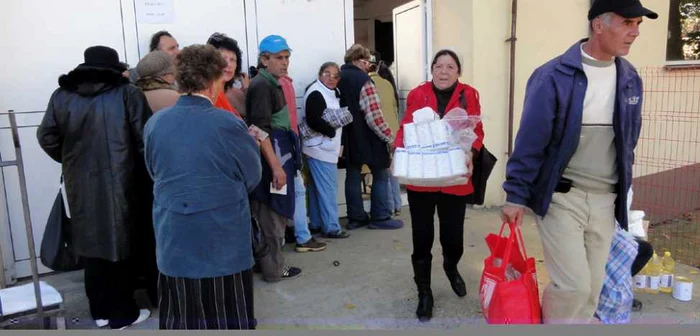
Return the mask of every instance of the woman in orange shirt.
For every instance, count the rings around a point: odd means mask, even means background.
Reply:
[[[235,114],[240,118],[242,118],[241,114],[233,107],[227,96],[226,91],[231,90],[238,90],[233,87],[234,78],[238,77],[241,73],[241,66],[240,61],[242,57],[242,52],[238,45],[237,41],[221,33],[213,33],[206,43],[213,46],[220,52],[222,57],[226,60],[227,66],[224,70],[223,79],[225,83],[225,90],[218,95],[214,105],[218,108],[230,111]],[[243,90],[247,89],[246,82],[249,82],[245,76],[242,76],[243,80]]]

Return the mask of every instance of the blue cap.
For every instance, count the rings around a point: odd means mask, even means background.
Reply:
[[[286,50],[291,52],[292,50],[288,45],[286,40],[282,37],[278,35],[269,35],[263,39],[260,43],[259,48],[260,53],[266,52],[274,54],[281,52]]]

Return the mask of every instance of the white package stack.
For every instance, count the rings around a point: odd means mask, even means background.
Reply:
[[[422,162],[422,153],[415,151],[408,151],[408,170],[407,174],[408,178],[412,178],[417,179],[423,177]]]
[[[427,153],[423,154],[423,161],[422,159],[423,167],[423,178],[428,179],[433,179],[438,178],[437,163],[437,154],[433,152],[431,153]]]
[[[452,174],[456,176],[459,175],[463,175],[467,174],[466,158],[465,154],[460,147],[454,147],[449,150],[451,169]]]
[[[442,120],[437,120],[430,123],[432,138],[435,147],[448,147],[448,135],[446,123]]]
[[[418,110],[413,113],[413,122],[416,124],[427,123],[432,121],[436,119],[437,116],[434,110],[433,110],[429,107],[425,107],[423,108]]]
[[[432,148],[434,143],[432,137],[430,123],[425,123],[416,125],[417,133],[421,149],[426,150]]]
[[[404,144],[406,149],[418,148],[420,145],[418,137],[417,129],[416,128],[416,124],[412,123],[408,123],[403,126],[404,136]]]
[[[449,153],[445,150],[446,151],[441,151],[437,152],[437,170],[439,178],[445,178],[453,176],[451,170],[451,165]]]
[[[397,148],[394,154],[393,165],[393,173],[394,177],[408,177],[408,152],[403,148]]]

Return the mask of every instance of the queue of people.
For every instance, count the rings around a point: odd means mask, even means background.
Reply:
[[[302,92],[302,106],[297,110],[290,70],[293,50],[282,35],[268,35],[259,43],[257,73],[252,79],[242,71],[243,52],[235,39],[216,32],[204,43],[181,48],[173,35],[164,31],[154,34],[148,52],[132,70],[119,61],[116,50],[101,45],[85,49],[84,62],[59,79],[59,87],[53,94],[36,137],[44,151],[62,166],[71,218],[71,233],[76,255],[86,258],[85,285],[92,317],[98,326],[119,329],[147,320],[151,312],[138,307],[133,297],[136,279],[143,277],[151,302],[159,308],[160,329],[256,329],[252,275],[258,271],[267,283],[297,278],[303,270],[287,264],[282,250],[286,230],[293,227],[296,252],[322,252],[329,246],[322,239],[348,239],[356,229],[394,230],[403,228],[399,184],[390,171],[394,148],[403,146],[404,125],[412,122],[414,113],[428,106],[442,118],[446,112],[458,106],[474,117],[482,115],[478,90],[460,80],[464,65],[452,50],[438,50],[431,63],[432,78],[409,92],[404,113],[399,113],[396,82],[379,55],[356,43],[347,50],[342,66],[328,61],[320,66],[315,80]],[[597,0],[589,11],[590,34],[563,54],[537,69],[529,80],[520,130],[507,165],[503,219],[520,225],[526,207],[535,211],[551,283],[544,292],[543,313],[546,323],[588,323],[594,318],[616,223],[626,230],[625,194],[631,183],[632,152],[640,134],[641,79],[625,57],[639,34],[641,19],[659,17],[636,1]],[[465,297],[468,287],[457,268],[464,252],[464,218],[475,183],[471,179],[462,185],[435,188],[407,185],[413,248],[411,258],[418,299],[416,315],[422,322],[432,319],[434,299],[431,288],[432,254],[435,232],[434,216],[437,209],[443,270],[456,296]],[[345,193],[349,225],[341,227],[336,199],[338,167],[346,168]],[[474,130],[477,137],[464,163],[471,175],[485,138],[481,121]],[[360,174],[366,166],[372,173],[371,210],[364,211]],[[264,255],[254,257],[254,243],[267,246]]]

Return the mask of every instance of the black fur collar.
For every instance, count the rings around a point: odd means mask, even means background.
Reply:
[[[130,83],[129,80],[116,71],[107,69],[83,68],[79,67],[65,75],[60,76],[58,81],[60,87],[72,92],[77,92],[81,94],[93,94],[101,92],[106,89]]]

